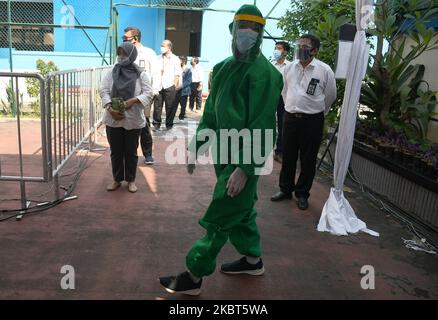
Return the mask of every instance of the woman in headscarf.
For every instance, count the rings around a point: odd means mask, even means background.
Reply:
[[[103,104],[107,110],[103,117],[103,122],[106,126],[107,137],[111,150],[111,158],[113,178],[113,182],[107,186],[107,191],[113,191],[120,187],[122,181],[127,181],[129,192],[136,192],[137,190],[135,183],[137,164],[138,159],[137,154],[138,142],[141,128],[145,127],[146,121],[144,114],[144,108],[150,104],[153,96],[150,80],[145,72],[140,69],[134,62],[137,57],[137,49],[131,42],[125,42],[117,48],[117,64],[103,77],[99,91]],[[112,98],[118,98],[122,99],[125,107],[125,112],[118,112],[112,104]]]

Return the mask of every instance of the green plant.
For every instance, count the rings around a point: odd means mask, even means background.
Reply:
[[[436,33],[435,29],[426,27],[431,16],[438,13],[435,0],[378,0],[376,4],[375,17],[375,27],[368,32],[377,37],[377,46],[376,53],[372,56],[373,65],[368,68],[367,75],[362,90],[360,102],[372,110],[363,113],[370,120],[374,121],[381,127],[392,127],[403,130],[408,136],[420,139],[425,139],[427,131],[427,125],[436,104],[436,92],[430,90],[427,83],[423,80],[425,65],[415,64],[414,61],[426,51],[438,49],[438,39],[434,40]],[[384,52],[384,42],[388,44],[389,50]],[[412,44],[407,48],[408,39]]]
[[[39,114],[40,112],[40,104],[39,100],[40,92],[40,83],[38,79],[32,78],[26,78],[27,91],[30,97],[37,98],[37,101],[31,103],[32,107],[34,113]],[[36,60],[36,66],[38,73],[44,76],[48,75],[50,72],[57,71],[58,67],[52,61],[46,62],[40,59]]]
[[[15,118],[17,109],[16,106],[16,100],[15,93],[13,89],[13,83],[11,79],[5,89],[6,90],[7,102],[5,102],[2,98],[1,102],[2,108],[2,113],[6,115],[11,113]]]

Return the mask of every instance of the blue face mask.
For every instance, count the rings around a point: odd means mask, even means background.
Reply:
[[[238,51],[242,54],[246,54],[257,42],[257,38],[258,40],[259,33],[250,29],[239,29],[238,31],[237,29],[236,40],[236,44]]]
[[[275,50],[273,53],[273,55],[275,59],[276,60],[280,59],[282,57],[283,53],[283,52],[279,50]]]

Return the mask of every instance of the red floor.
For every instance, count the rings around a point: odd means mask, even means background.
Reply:
[[[181,296],[171,296],[160,287],[156,277],[183,271],[185,254],[195,240],[203,234],[203,229],[196,223],[208,205],[215,180],[212,166],[199,166],[193,176],[187,175],[184,165],[169,165],[164,162],[164,150],[169,143],[162,136],[155,139],[154,155],[157,163],[149,168],[139,162],[137,181],[139,192],[131,195],[124,186],[111,194],[105,191],[105,186],[111,181],[109,151],[90,153],[89,167],[82,175],[74,193],[78,198],[41,213],[23,217],[22,221],[8,220],[0,223],[1,243],[0,299],[162,299],[185,298]],[[363,194],[354,191],[346,194],[358,215],[372,229],[381,233],[380,239],[363,234],[340,237],[316,231],[316,226],[329,189],[328,178],[320,175],[314,185],[308,212],[299,211],[292,200],[273,204],[268,198],[277,190],[279,166],[276,162],[273,174],[261,178],[259,185],[258,221],[262,237],[263,258],[267,272],[262,277],[240,276],[226,276],[218,272],[204,280],[203,293],[198,299],[438,299],[438,258],[434,256],[405,249],[401,238],[408,239],[412,237],[403,226],[371,204]],[[3,170],[16,171],[13,123],[2,121],[0,125],[0,159]],[[38,169],[38,140],[35,134],[39,123],[25,121],[22,129],[25,134],[27,167],[32,172]],[[375,290],[363,290],[360,285],[361,277],[360,270],[363,265],[372,265],[376,271]],[[63,275],[59,271],[64,264],[75,268],[75,290],[62,290],[59,284]],[[12,182],[0,182],[0,199],[19,198],[19,184]],[[52,197],[52,193],[36,198],[51,185],[27,184],[28,198],[37,200]],[[218,264],[240,257],[228,243],[218,258]],[[0,201],[0,208],[16,208],[20,203],[12,201]],[[71,173],[76,163],[74,159],[64,173]],[[61,178],[61,184],[68,184],[72,176]],[[99,137],[100,144],[106,146],[105,137]]]

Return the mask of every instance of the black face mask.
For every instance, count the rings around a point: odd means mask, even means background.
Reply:
[[[298,59],[302,61],[306,61],[310,59],[313,56],[311,52],[314,49],[311,49],[299,48],[298,53]]]

